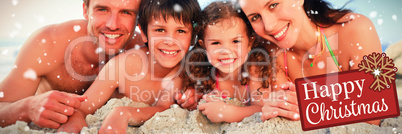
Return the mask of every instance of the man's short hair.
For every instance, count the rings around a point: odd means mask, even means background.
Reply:
[[[89,0],[83,0],[84,3],[86,7],[89,7]]]

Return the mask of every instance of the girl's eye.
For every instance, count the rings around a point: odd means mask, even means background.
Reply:
[[[278,4],[279,3],[275,3],[273,4],[272,4],[268,7],[271,9],[275,8]]]
[[[235,44],[242,42],[239,40],[234,40],[233,43],[237,43]]]
[[[215,45],[221,44],[218,42],[213,42],[210,44]]]
[[[159,32],[164,32],[166,30],[162,29],[157,29],[154,31]]]
[[[178,30],[178,33],[186,33],[186,31],[182,30]]]
[[[260,15],[256,15],[251,18],[251,22],[257,21],[261,16]]]

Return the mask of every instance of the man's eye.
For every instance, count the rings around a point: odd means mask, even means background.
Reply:
[[[131,13],[127,11],[124,11],[123,14],[127,14],[130,15]]]
[[[108,10],[104,9],[98,9],[98,11],[101,11],[104,12]]]

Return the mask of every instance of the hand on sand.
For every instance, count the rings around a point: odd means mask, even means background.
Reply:
[[[63,124],[59,127],[58,132],[76,133],[78,133],[80,132],[82,128],[87,126],[85,119],[85,114],[78,110],[76,110],[73,115],[69,117],[67,123]]]
[[[269,93],[269,96],[264,94],[264,105],[262,108],[262,113],[261,120],[263,121],[280,116],[286,118],[290,120],[300,120],[300,116],[298,106],[296,92],[294,83],[288,82],[287,83],[280,85],[281,90],[276,91]]]
[[[186,90],[184,94],[177,92],[174,96],[175,101],[176,99],[177,104],[178,104],[183,108],[187,108],[189,110],[193,110],[197,108],[198,102],[201,99],[202,95],[202,94],[197,93],[194,88],[190,88]]]
[[[28,97],[28,103],[27,113],[29,117],[33,123],[40,127],[44,127],[57,129],[62,124],[67,122],[68,116],[73,115],[75,109],[78,109],[81,105],[81,101],[83,101],[87,98],[84,96],[79,96],[79,95],[56,91],[49,91],[49,92],[35,96]]]

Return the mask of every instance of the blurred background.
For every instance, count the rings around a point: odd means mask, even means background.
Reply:
[[[4,79],[4,78],[12,68],[16,56],[25,40],[36,30],[46,25],[64,22],[64,21],[76,19],[84,19],[82,15],[82,0],[0,0],[0,18],[3,18],[0,22],[0,80]],[[374,24],[381,40],[383,51],[391,44],[398,42],[402,39],[402,0],[353,0],[346,7],[357,13],[359,13],[369,17]],[[334,7],[341,7],[349,0],[327,0],[332,3]],[[199,0],[201,7],[205,7],[211,2],[217,0]]]

